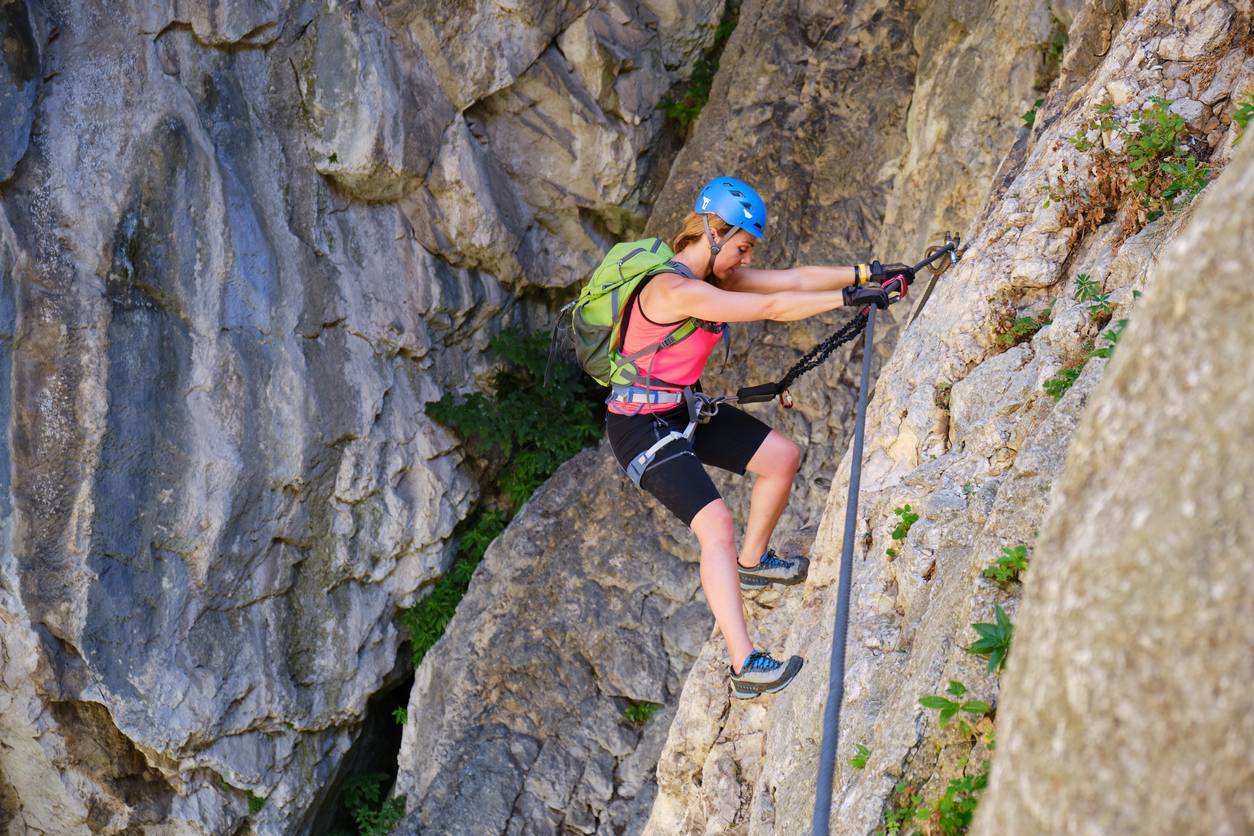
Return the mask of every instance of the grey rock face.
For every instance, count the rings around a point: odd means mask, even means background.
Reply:
[[[1248,559],[1254,489],[1250,484],[1254,402],[1246,363],[1254,350],[1254,295],[1247,280],[1253,272],[1254,149],[1243,147],[1218,182],[1208,188],[1187,230],[1165,251],[1148,291],[1076,433],[1042,525],[1032,577],[1019,612],[1013,656],[1004,680],[991,788],[979,811],[975,833],[1037,832],[1242,833],[1254,827],[1248,789],[1254,779],[1247,743],[1254,738],[1254,702],[1245,686],[1254,676],[1250,647],[1254,642],[1254,567]],[[1218,304],[1188,305],[1185,300],[1201,291]]]
[[[19,0],[8,0],[0,5],[0,43],[4,44],[0,61],[0,122],[0,183],[8,180],[27,149],[33,118],[33,107],[38,94],[42,78],[40,55],[42,46],[37,25],[26,2]]]
[[[515,179],[511,162],[478,138],[502,129],[488,107],[449,97],[398,4],[153,2],[109,7],[63,0],[41,4],[41,19],[25,29],[26,4],[0,4],[7,40],[0,92],[17,117],[0,145],[6,172],[0,226],[0,409],[8,443],[0,447],[0,706],[0,800],[10,829],[79,834],[151,826],[184,832],[293,831],[355,736],[366,701],[397,665],[395,612],[447,566],[449,535],[477,493],[454,438],[423,416],[423,404],[484,374],[486,340],[505,324],[529,321],[534,304],[512,298],[503,284],[570,285],[582,264],[542,255],[590,248],[581,213],[630,218],[641,204],[634,185],[654,171],[658,91],[687,74],[683,59],[707,41],[721,6],[686,22],[683,38],[658,37],[605,5],[616,29],[593,21],[566,38],[590,47],[546,76],[493,75],[500,103],[516,101],[515,81],[536,99],[527,114],[541,125],[568,119],[568,98],[614,156],[591,173],[555,166],[545,182],[581,198],[529,197],[531,169]],[[516,237],[490,237],[478,257],[475,219],[498,217]],[[454,192],[465,202],[438,228],[423,211]],[[580,19],[578,13],[537,37],[539,56]],[[491,191],[467,189],[449,159],[493,182]],[[638,66],[664,70],[662,87],[653,75],[618,84]],[[466,30],[467,52],[495,47]],[[473,133],[463,107],[483,112]],[[266,800],[250,817],[248,792]],[[603,795],[603,771],[588,784]]]
[[[617,468],[606,443],[569,461],[537,492],[488,551],[443,638],[428,653],[418,671],[408,710],[396,789],[412,812],[400,831],[456,833],[638,832],[655,793],[652,771],[684,677],[711,626],[685,528],[654,503],[647,502]],[[658,704],[661,709],[638,730],[623,716],[629,700]]]
[[[950,679],[964,681],[973,697],[997,703],[996,678],[962,648],[975,638],[970,623],[990,620],[995,603],[1016,618],[1016,594],[981,577],[981,571],[1008,546],[1033,542],[1084,407],[1103,372],[1103,361],[1093,358],[1058,404],[1040,386],[1067,362],[1084,358],[1097,334],[1087,307],[1073,300],[1077,273],[1101,277],[1117,319],[1135,313],[1132,289],[1143,285],[1159,250],[1185,220],[1160,221],[1123,243],[1112,223],[1079,241],[1036,187],[1061,173],[1070,173],[1069,187],[1083,188],[1088,171],[1065,138],[1074,134],[1114,80],[1128,80],[1140,103],[1164,88],[1166,74],[1184,70],[1151,61],[1153,37],[1175,13],[1169,3],[1148,3],[1116,35],[1106,56],[1057,106],[1057,115],[1025,141],[1020,158],[998,175],[991,202],[976,225],[967,257],[944,277],[921,318],[905,330],[882,370],[870,405],[852,584],[852,613],[832,824],[836,833],[868,833],[880,826],[897,782],[903,780],[930,800],[940,796],[949,780],[977,767],[986,756],[918,705],[919,696],[942,693]],[[726,705],[716,645],[706,645],[686,683],[659,765],[659,793],[646,833],[798,833],[810,830],[850,460],[845,456],[836,476],[812,554],[811,575],[802,596],[787,599],[751,627],[772,646],[805,656],[808,664],[791,687],[761,706]],[[997,340],[1009,314],[1042,307],[1053,302],[1053,323],[1010,351]],[[896,509],[908,502],[921,515],[903,542],[892,540]],[[1211,160],[1218,171],[1231,154],[1231,132],[1216,137]],[[872,750],[864,770],[847,766],[858,743]],[[1230,48],[1218,37],[1206,57],[1222,65]],[[1003,69],[1015,67],[1021,44],[1008,43]],[[933,110],[944,110],[943,93],[935,91]]]

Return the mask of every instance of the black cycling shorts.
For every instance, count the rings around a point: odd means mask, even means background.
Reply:
[[[689,526],[697,513],[711,502],[722,498],[702,464],[708,464],[743,475],[747,465],[771,431],[769,426],[745,412],[727,404],[721,404],[716,415],[706,423],[697,425],[691,442],[682,438],[671,441],[660,449],[641,479],[640,485]],[[688,424],[688,409],[683,403],[674,409],[652,414],[627,416],[606,412],[607,433],[616,458],[624,471],[631,460],[673,430],[682,432]]]

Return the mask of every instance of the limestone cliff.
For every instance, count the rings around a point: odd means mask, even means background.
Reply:
[[[639,832],[655,791],[652,778],[656,757],[692,658],[688,640],[706,635],[712,622],[695,579],[695,540],[646,497],[630,487],[604,449],[559,472],[493,548],[445,637],[420,667],[410,702],[397,789],[415,812],[400,829],[463,832]],[[847,11],[753,2],[742,5],[709,102],[669,175],[649,227],[663,235],[688,208],[694,188],[719,171],[734,171],[760,186],[772,214],[760,264],[849,262],[872,251],[886,207],[902,187],[895,172],[911,131],[904,116],[913,106],[919,38],[928,44],[927,62],[942,63],[949,49],[974,49],[974,36],[932,45],[917,9],[856,3]],[[942,131],[938,124],[959,124],[949,113],[936,118],[935,138],[957,129],[964,139],[951,144],[950,158],[966,177],[945,179],[937,215],[959,227],[979,208],[973,194],[986,192],[1000,158],[969,138],[997,123],[1009,148],[1017,116],[1029,97],[1049,19],[1042,6],[1019,23],[997,18],[985,25],[1015,33],[1003,59],[990,65],[1001,93],[981,99],[979,124]],[[798,385],[798,406],[790,415],[771,405],[758,408],[766,419],[803,442],[809,454],[780,534],[785,540],[812,527],[831,474],[830,450],[843,444],[850,421],[849,351]],[[815,322],[759,324],[734,328],[732,362],[706,379],[711,390],[773,379],[847,314],[839,313]],[[626,698],[662,704],[637,745],[621,714]],[[928,32],[959,30],[966,24],[933,7],[927,14]],[[748,507],[744,480],[719,479],[734,508]],[[893,247],[916,246],[902,236],[885,236]],[[758,602],[769,608],[779,597],[768,592]],[[678,606],[685,617],[677,628],[671,613]],[[927,157],[930,145],[912,152]]]
[[[981,803],[976,833],[1122,831],[1142,833],[1242,833],[1254,828],[1254,810],[1248,790],[1254,778],[1248,746],[1254,735],[1254,699],[1245,684],[1254,679],[1254,570],[1247,545],[1252,539],[1254,406],[1248,363],[1254,352],[1254,224],[1254,151],[1243,146],[1219,182],[1209,187],[1195,216],[1152,271],[1151,286],[1076,432],[1037,539],[1032,578],[1019,611],[1013,659],[1004,678],[990,796]]]
[[[448,564],[450,534],[477,492],[455,439],[423,415],[423,403],[477,383],[488,338],[504,325],[546,316],[522,291],[571,284],[612,235],[636,231],[671,148],[657,103],[710,44],[724,5],[714,0],[469,4],[452,17],[441,4],[410,0],[291,2],[4,0],[0,4],[0,336],[0,418],[6,431],[0,475],[0,823],[15,832],[295,832],[356,734],[367,699],[393,675],[400,641],[393,616]]]
[[[1231,154],[1233,99],[1249,87],[1249,10],[1221,2],[1152,2],[1128,9],[1129,18],[1094,3],[1077,12],[1061,76],[1042,107],[1031,134],[1011,153],[993,185],[992,198],[970,230],[970,250],[962,263],[946,275],[921,318],[904,331],[881,372],[870,408],[853,574],[853,601],[833,824],[836,833],[871,833],[914,794],[934,800],[953,777],[976,772],[987,751],[951,727],[942,730],[917,700],[961,680],[973,697],[997,703],[997,678],[963,648],[976,638],[969,624],[991,621],[995,603],[1014,616],[1018,593],[983,577],[981,572],[1007,547],[1033,544],[1077,422],[1105,367],[1103,358],[1090,359],[1057,404],[1042,386],[1065,367],[1078,368],[1089,352],[1116,339],[1097,332],[1103,321],[1137,317],[1135,297],[1160,249],[1188,220],[1178,211],[1147,226],[1138,202],[1104,192],[1101,162],[1067,138],[1086,135],[1100,147],[1118,147],[1120,132],[1089,127],[1104,115],[1126,124],[1154,96],[1165,97],[1188,124],[1198,155],[1219,173]],[[847,455],[840,466],[815,543],[810,579],[803,593],[786,597],[754,625],[769,647],[808,657],[799,679],[773,700],[748,705],[729,700],[719,641],[708,642],[689,675],[659,766],[659,794],[646,833],[800,833],[810,828],[849,466]],[[901,541],[891,535],[907,502],[920,516]],[[1078,286],[1089,277],[1098,280],[1103,302],[1076,301]],[[1041,330],[1013,337],[1014,321],[1022,315]],[[869,748],[864,769],[848,765],[857,745]],[[943,112],[944,90],[932,107]]]

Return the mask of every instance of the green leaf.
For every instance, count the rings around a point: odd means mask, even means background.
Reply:
[[[970,700],[961,705],[961,710],[967,713],[982,715],[987,713],[991,710],[991,706],[982,701],[976,700]]]
[[[965,694],[967,690],[964,684],[958,681],[951,680],[946,690],[949,693],[955,696],[961,697]]]
[[[928,695],[920,698],[919,703],[924,707],[932,709],[944,709],[955,704],[952,701],[944,697],[936,695]]]

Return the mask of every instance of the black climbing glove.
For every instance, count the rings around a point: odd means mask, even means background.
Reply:
[[[895,263],[884,265],[877,261],[873,261],[870,266],[870,281],[881,284],[895,276],[899,275],[904,276],[907,285],[912,285],[915,278],[915,272],[913,268],[905,264]]]
[[[888,291],[877,285],[867,285],[863,286],[853,285],[843,289],[842,294],[845,307],[859,307],[867,305],[874,305],[881,309],[887,308],[891,301]]]

